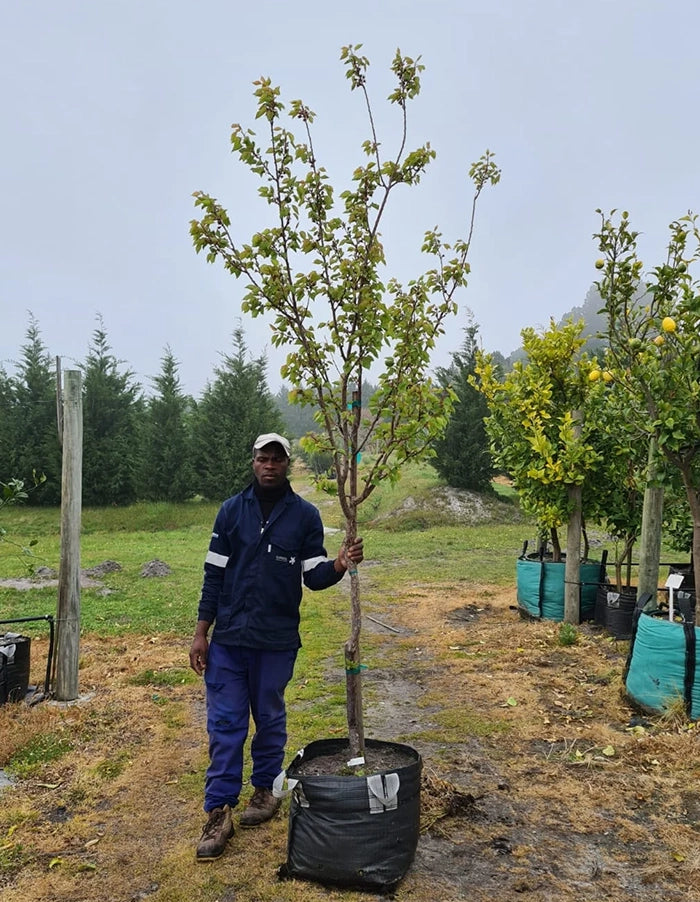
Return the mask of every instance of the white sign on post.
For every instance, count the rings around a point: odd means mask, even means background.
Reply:
[[[680,587],[683,581],[684,577],[682,574],[677,573],[673,573],[668,576],[665,585],[669,592],[669,615],[668,617],[669,621],[673,621],[674,617],[674,613],[673,592]]]

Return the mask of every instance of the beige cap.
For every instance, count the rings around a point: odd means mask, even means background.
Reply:
[[[290,457],[291,449],[289,441],[284,437],[276,433],[266,433],[258,436],[253,445],[253,451],[255,452],[270,444],[275,443],[281,445],[285,452],[287,457]]]

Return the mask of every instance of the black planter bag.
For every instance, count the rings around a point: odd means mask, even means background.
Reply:
[[[0,705],[10,702],[18,702],[24,700],[28,690],[30,667],[30,656],[31,638],[16,634],[7,633],[0,637]]]
[[[637,586],[624,586],[620,593],[610,582],[604,582],[599,585],[596,598],[596,621],[605,626],[609,634],[617,639],[628,640],[632,637],[633,616],[636,604],[637,592]],[[598,620],[599,607],[603,609],[602,620]]]
[[[375,740],[366,740],[367,749],[392,747],[407,756],[408,764],[397,769],[364,776],[298,775],[295,771],[301,762],[321,756],[337,754],[347,747],[347,739],[329,739],[312,742],[298,753],[281,777],[287,779],[291,796],[289,819],[287,860],[280,872],[281,876],[306,879],[321,883],[364,889],[386,890],[394,886],[404,877],[414,858],[420,830],[420,793],[422,762],[420,755],[408,746]],[[281,783],[279,777],[275,789],[278,796]]]

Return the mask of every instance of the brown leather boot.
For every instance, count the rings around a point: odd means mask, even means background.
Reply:
[[[271,819],[278,809],[280,805],[280,800],[274,797],[270,789],[257,787],[246,808],[240,818],[239,825],[243,827],[252,827]]]
[[[217,859],[222,855],[229,839],[234,834],[234,828],[232,823],[230,805],[225,805],[222,807],[213,809],[209,814],[208,820],[204,827],[201,837],[196,850],[196,857],[198,861],[205,861]]]

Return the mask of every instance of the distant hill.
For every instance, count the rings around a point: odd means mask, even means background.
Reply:
[[[569,320],[576,322],[583,318],[584,322],[583,337],[587,339],[583,349],[593,355],[605,347],[605,341],[598,336],[606,328],[606,320],[604,315],[599,312],[604,305],[596,286],[592,285],[589,289],[582,305],[574,307],[559,320],[558,326],[564,325]],[[504,359],[506,368],[517,361],[525,358],[525,354],[521,346]]]
[[[600,344],[604,343],[596,337],[607,327],[605,314],[599,312],[604,303],[596,287],[592,285],[588,291],[583,305],[574,307],[559,321],[558,326],[570,319],[576,321],[583,319],[585,323],[583,336],[598,340]]]

